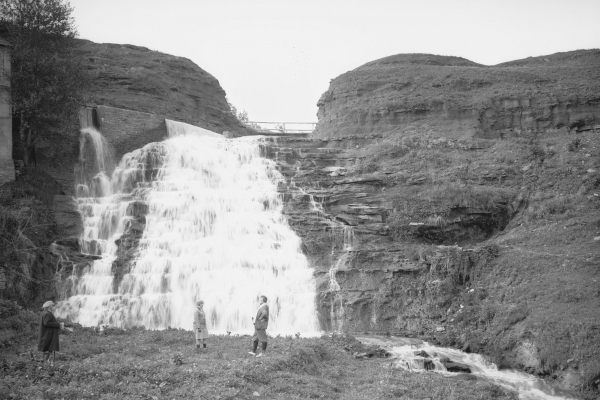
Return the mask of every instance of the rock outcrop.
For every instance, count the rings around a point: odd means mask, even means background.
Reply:
[[[600,123],[600,49],[575,51],[525,59],[491,66],[484,66],[459,57],[449,57],[424,54],[401,54],[373,61],[333,79],[328,90],[320,97],[318,114],[319,120],[315,134],[319,137],[345,137],[360,134],[370,134],[375,131],[387,134],[407,134],[418,131],[429,131],[455,138],[473,137],[496,138],[523,136],[557,130],[566,132],[591,130]]]
[[[371,62],[338,77],[319,101],[319,122],[312,138],[282,138],[271,146],[271,156],[278,160],[287,179],[282,188],[287,200],[285,210],[291,225],[302,238],[304,250],[316,269],[319,316],[324,329],[389,332],[405,335],[423,335],[442,344],[489,355],[502,367],[519,368],[548,377],[562,387],[591,398],[597,394],[600,373],[595,354],[600,350],[597,266],[600,258],[596,240],[600,225],[600,50],[585,50],[533,58],[487,67],[456,57],[421,55],[398,55]]]
[[[225,131],[233,132],[238,136],[253,133],[236,119],[230,111],[225,92],[216,78],[186,58],[169,55],[138,46],[114,44],[100,44],[85,40],[79,40],[79,50],[85,67],[89,72],[91,80],[87,95],[88,106],[103,106],[98,114],[110,113],[111,121],[104,121],[112,130],[116,124],[125,132],[110,132],[115,135],[125,135],[131,132],[116,123],[115,119],[131,120],[131,129],[142,136],[158,124],[162,126],[147,134],[147,140],[131,138],[130,142],[139,143],[139,148],[151,141],[161,140],[166,134],[164,118],[188,123],[221,133]],[[77,162],[79,148],[78,143],[80,124],[75,116],[68,131],[47,139],[42,138],[36,145],[37,166],[47,172],[62,185],[65,192],[70,195],[73,190],[73,167]],[[118,156],[135,148],[120,146],[117,150]],[[14,134],[15,148],[18,152],[18,135]],[[20,159],[20,155],[16,154],[14,159]]]
[[[168,118],[188,123],[221,133],[226,130],[243,134],[248,130],[231,113],[226,98],[226,94],[216,78],[188,59],[157,52],[141,46],[113,44],[100,44],[81,39],[79,49],[84,59],[85,65],[92,76],[92,86],[89,91],[89,103],[162,115]]]
[[[284,210],[291,226],[302,238],[303,250],[316,270],[319,318],[323,329],[425,336],[442,344],[490,355],[502,367],[520,368],[549,377],[565,389],[594,390],[596,377],[594,355],[598,348],[597,270],[593,267],[600,261],[596,238],[600,227],[600,176],[586,171],[600,165],[600,138],[593,131],[570,135],[555,134],[536,141],[521,138],[456,141],[431,137],[386,138],[375,135],[342,139],[280,138],[269,146],[269,156],[277,160],[286,179],[281,189],[286,201]],[[578,360],[577,371],[566,360]],[[530,351],[524,363],[523,346]]]

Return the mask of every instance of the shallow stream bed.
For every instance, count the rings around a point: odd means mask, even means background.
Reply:
[[[454,349],[435,346],[421,340],[412,338],[392,337],[362,336],[356,338],[365,344],[381,346],[393,355],[395,367],[415,372],[426,372],[431,371],[449,376],[463,374],[465,372],[449,372],[445,365],[448,359],[456,364],[469,366],[471,376],[517,391],[521,400],[571,400],[572,398],[554,389],[543,380],[533,375],[513,370],[499,370],[497,366],[479,354],[467,353]]]

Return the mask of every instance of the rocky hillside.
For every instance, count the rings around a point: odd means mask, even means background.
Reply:
[[[100,44],[85,40],[80,40],[80,50],[84,58],[86,66],[92,76],[92,86],[89,93],[90,104],[104,105],[167,116],[171,119],[185,122],[221,133],[226,130],[242,133],[247,131],[231,113],[226,100],[226,94],[216,78],[188,59],[157,52],[141,46],[113,44]]]
[[[546,377],[560,387],[577,391],[576,395],[595,399],[600,381],[600,270],[600,130],[597,124],[600,117],[600,50],[587,50],[528,59],[486,68],[461,58],[424,55],[398,55],[375,61],[335,78],[320,101],[319,123],[313,139],[280,139],[271,149],[286,175],[286,210],[290,223],[303,239],[304,250],[317,269],[320,315],[323,326],[341,330],[390,332],[405,335],[424,335],[444,344],[491,355],[500,366],[523,369]]]
[[[59,259],[64,262],[63,254],[69,253],[69,267],[86,265],[90,259],[80,254],[76,238],[81,229],[81,217],[74,208],[71,197],[74,187],[74,168],[78,160],[79,148],[79,120],[71,120],[69,131],[46,140],[41,140],[36,144],[37,166],[28,170],[22,170],[20,180],[0,186],[0,282],[7,280],[6,288],[0,288],[4,297],[17,300],[24,304],[37,307],[42,300],[57,297],[53,277],[57,271]],[[156,114],[160,116],[189,123],[219,132],[226,130],[242,135],[248,132],[230,112],[224,91],[214,77],[189,60],[131,45],[99,44],[80,39],[80,50],[91,78],[88,96],[90,105],[103,105]],[[17,132],[14,132],[15,146],[15,159],[21,159]]]
[[[448,137],[512,137],[545,132],[549,130],[580,131],[591,129],[600,123],[600,49],[567,52],[509,62],[493,66],[484,66],[462,58],[419,54],[401,54],[373,61],[332,80],[329,90],[322,95],[318,103],[319,122],[316,133],[317,137],[344,137],[357,134],[381,133],[408,134],[415,132],[433,131]]]
[[[240,135],[249,134],[248,128],[244,127],[230,112],[225,93],[218,80],[188,59],[162,53],[138,46],[113,44],[100,44],[85,40],[79,40],[80,50],[85,67],[90,73],[91,85],[87,94],[88,105],[101,105],[154,114],[160,117],[185,122],[221,133],[227,130]],[[78,119],[74,117],[70,124],[70,130],[48,140],[40,140],[36,145],[37,165],[61,183],[65,192],[71,193],[73,180],[73,167],[77,161],[79,148],[78,141],[80,128]],[[18,134],[14,132],[13,137],[15,145],[14,159],[21,159]]]

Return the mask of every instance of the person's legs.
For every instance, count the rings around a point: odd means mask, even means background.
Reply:
[[[259,354],[257,354],[257,357],[261,357],[265,355],[266,355],[267,342],[266,341],[262,341],[264,342],[261,342],[262,352]]]
[[[48,363],[50,354],[49,352],[43,352],[42,363],[42,365],[46,365],[44,364]]]
[[[253,347],[252,351],[248,352],[248,353],[252,355],[256,355],[256,353],[258,345],[258,337],[256,329],[255,332],[252,338]]]
[[[268,337],[266,333],[266,330],[257,330],[257,338],[261,343],[262,351],[263,352],[257,356],[261,356],[264,355],[267,347]]]

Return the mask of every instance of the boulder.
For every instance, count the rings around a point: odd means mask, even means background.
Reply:
[[[421,351],[414,352],[414,355],[426,358],[431,358],[431,356],[426,352],[423,350],[419,350]]]
[[[471,371],[470,367],[466,364],[461,363],[452,361],[447,358],[443,358],[439,360],[444,366],[448,372],[454,372],[471,373]]]

